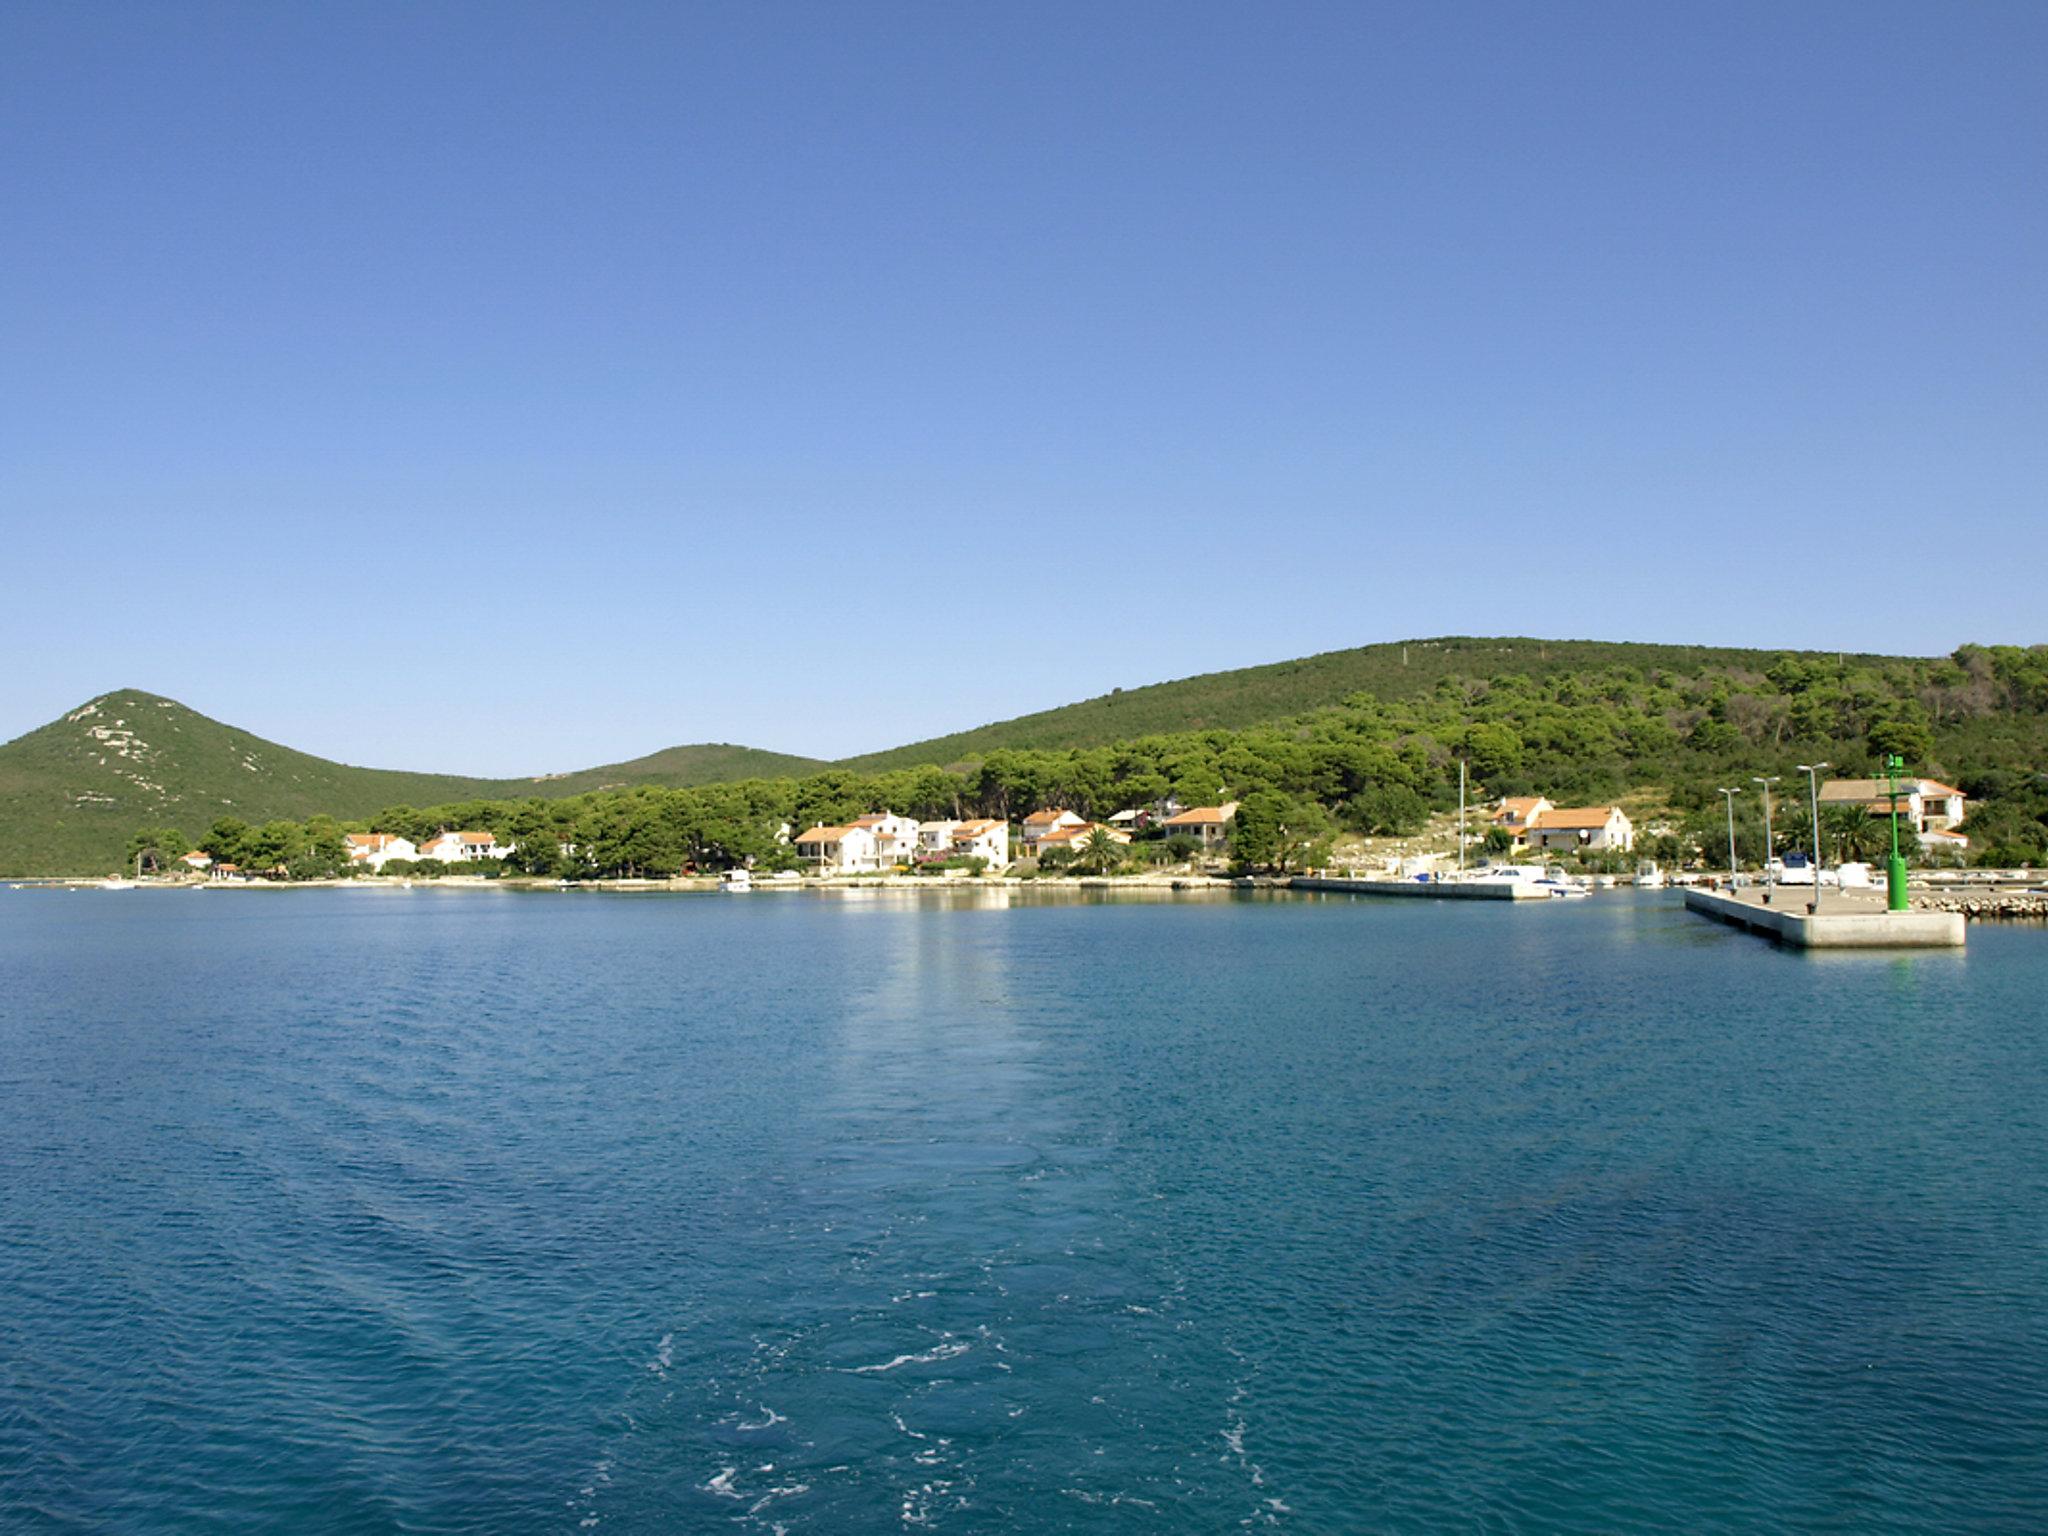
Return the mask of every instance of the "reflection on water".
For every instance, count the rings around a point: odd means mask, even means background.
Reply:
[[[222,902],[0,894],[0,1419],[0,1524],[104,1529],[1050,1531],[1160,1529],[2032,1528],[2048,1502],[2037,1431],[2048,1418],[2048,1098],[2035,1016],[2048,965],[2038,934],[1978,930],[1964,956],[1793,955],[1629,895],[1528,908],[1234,894],[1196,899],[962,885],[933,890],[581,899],[499,892],[281,893]]]

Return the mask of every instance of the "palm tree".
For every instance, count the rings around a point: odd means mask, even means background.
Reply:
[[[1121,864],[1124,855],[1122,845],[1106,828],[1096,827],[1082,843],[1082,862],[1099,873],[1106,873]]]
[[[1837,861],[1870,861],[1888,851],[1890,835],[1888,819],[1871,814],[1863,804],[1838,804],[1823,807],[1821,814],[1823,841],[1832,851]]]

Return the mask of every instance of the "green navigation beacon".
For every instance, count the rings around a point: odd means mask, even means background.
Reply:
[[[1898,824],[1899,774],[1904,765],[1903,757],[1894,753],[1887,756],[1885,764],[1889,778],[1892,844],[1887,869],[1888,910],[1898,912],[1908,910],[1907,869],[1899,850]]]

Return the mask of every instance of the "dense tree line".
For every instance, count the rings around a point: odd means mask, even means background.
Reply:
[[[217,823],[197,844],[246,868],[318,873],[342,866],[341,833],[376,829],[422,842],[445,828],[484,828],[518,847],[510,866],[532,875],[640,875],[794,863],[778,834],[885,808],[922,819],[985,816],[1015,821],[1039,807],[1062,806],[1091,819],[1172,797],[1189,806],[1238,799],[1237,853],[1252,864],[1285,868],[1312,862],[1339,830],[1378,835],[1418,831],[1432,810],[1456,804],[1459,760],[1468,764],[1473,799],[1541,793],[1561,803],[1648,802],[1662,815],[1665,856],[1726,856],[1722,785],[1747,788],[1751,775],[1779,775],[1778,843],[1811,840],[1795,764],[1825,759],[1833,776],[1872,776],[1887,752],[1969,793],[1972,855],[1984,863],[2041,863],[2048,850],[2048,648],[1966,646],[1945,659],[1827,663],[1786,655],[1758,673],[1713,667],[1689,674],[1621,666],[1535,681],[1523,675],[1445,679],[1425,697],[1389,702],[1362,693],[1282,724],[1242,730],[1186,731],[1079,750],[998,750],[958,772],[931,766],[868,774],[833,768],[810,776],[675,789],[618,789],[562,800],[473,801],[430,807],[395,806],[364,823]],[[1834,856],[1864,852],[1884,825],[1854,814],[1823,823],[1823,843]],[[1761,819],[1750,794],[1739,803],[1738,848],[1761,852]],[[177,843],[175,829],[145,829],[155,844]]]

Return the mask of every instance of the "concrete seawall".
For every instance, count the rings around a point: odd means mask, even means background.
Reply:
[[[1758,895],[1691,889],[1685,893],[1685,906],[1695,913],[1774,938],[1780,942],[1804,948],[1960,948],[1966,943],[1966,924],[1961,914],[1923,911],[1888,912],[1879,901],[1838,893],[1823,893],[1821,913],[1814,915],[1805,911],[1806,892],[1782,889],[1776,893],[1784,904],[1764,905]]]

